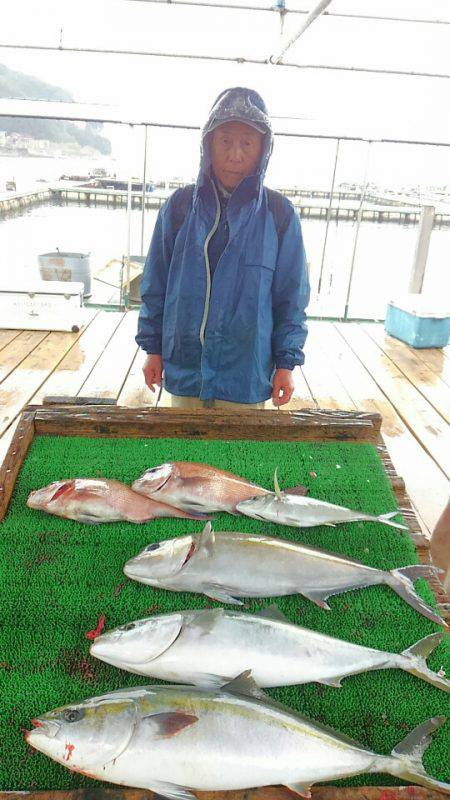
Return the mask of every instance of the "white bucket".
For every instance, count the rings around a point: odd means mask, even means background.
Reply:
[[[89,254],[56,251],[58,252],[42,254],[38,256],[39,269],[42,280],[47,281],[83,282],[84,286],[84,298],[91,296],[91,271],[90,267]]]

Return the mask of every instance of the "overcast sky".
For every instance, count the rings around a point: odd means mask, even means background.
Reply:
[[[29,51],[0,48],[0,63],[70,90],[77,102],[109,104],[121,107],[138,108],[154,121],[202,124],[216,95],[226,86],[247,85],[261,92],[274,118],[274,128],[312,132],[348,133],[368,137],[392,137],[450,142],[449,79],[385,76],[265,65],[261,66],[134,56]],[[264,59],[278,51],[281,42],[279,16],[274,12],[188,8],[165,4],[158,5],[140,0],[39,0],[16,0],[2,17],[0,43],[58,45],[61,39],[63,46],[133,49],[171,53],[195,53]],[[286,60],[301,64],[327,64],[450,73],[450,25],[366,21],[324,16],[311,26],[286,55]],[[413,148],[400,158],[398,149],[373,147],[371,166],[377,174],[411,176],[411,183],[425,171],[450,184],[450,157],[445,149]],[[313,159],[318,177],[332,170],[335,143],[278,139],[271,169],[278,181],[311,172]],[[182,133],[151,132],[151,172],[195,175],[198,162],[198,135]],[[450,1],[444,0],[333,0],[328,11],[450,20]],[[142,145],[139,134],[109,128],[117,153],[127,152],[132,162],[140,160]],[[358,176],[365,169],[366,145],[343,149],[342,157]],[[304,17],[290,13],[285,21],[285,39],[299,27]],[[287,7],[307,10],[313,4],[304,0],[287,0]],[[271,7],[267,0],[244,0],[249,4]]]

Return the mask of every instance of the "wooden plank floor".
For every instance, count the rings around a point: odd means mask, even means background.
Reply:
[[[316,407],[379,411],[383,417],[382,432],[397,473],[402,476],[424,531],[431,532],[450,493],[450,349],[414,350],[386,334],[381,324],[338,323],[310,321],[304,368],[295,372],[296,394],[288,408]],[[143,384],[142,369],[144,355],[134,343],[138,312],[123,313],[103,310],[91,310],[87,326],[78,334],[0,330],[0,464],[12,437],[21,410],[27,403],[41,403],[46,395],[65,395],[115,398],[120,405],[132,407],[155,404],[156,397]],[[170,397],[163,391],[160,405],[170,405]]]

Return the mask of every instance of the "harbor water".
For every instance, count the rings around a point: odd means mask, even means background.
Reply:
[[[312,291],[309,313],[316,316],[343,317],[347,304],[350,318],[384,319],[388,301],[407,291],[418,231],[418,225],[393,222],[361,222],[355,251],[356,221],[330,221],[324,253],[326,221],[303,218],[302,227],[310,273]],[[122,259],[127,253],[128,229],[127,215],[124,207],[70,203],[59,205],[50,203],[26,208],[14,216],[6,217],[0,221],[0,276],[2,281],[13,281],[20,274],[39,277],[38,254],[56,250],[89,253],[93,278],[109,261]],[[18,192],[36,188],[45,189],[47,184],[37,176],[45,173],[48,182],[56,181],[63,174],[86,174],[94,165],[83,160],[24,158],[0,158],[0,189],[4,188],[4,180],[15,178]],[[439,295],[445,286],[450,292],[450,226],[434,227],[432,234],[423,291]],[[141,211],[136,209],[131,212],[130,253],[141,254]],[[146,209],[144,219],[143,254],[147,252],[158,210]]]

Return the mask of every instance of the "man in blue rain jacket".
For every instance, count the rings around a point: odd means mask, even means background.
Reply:
[[[193,407],[210,406],[222,407],[229,404],[262,405],[271,396],[276,407],[290,401],[294,387],[291,370],[304,362],[303,348],[307,334],[305,309],[309,300],[309,284],[299,218],[290,202],[280,194],[264,187],[263,182],[273,143],[271,125],[263,99],[253,90],[239,87],[226,90],[216,100],[202,134],[201,164],[197,184],[175,191],[159,212],[144,270],[141,287],[142,303],[136,340],[148,355],[143,370],[147,385],[153,392],[164,376],[164,386],[172,395],[172,405]]]

